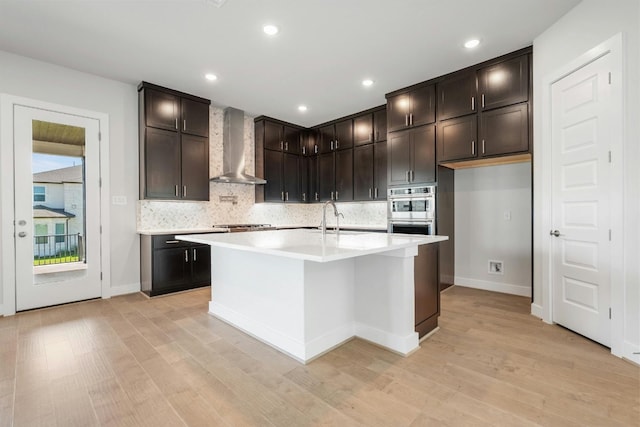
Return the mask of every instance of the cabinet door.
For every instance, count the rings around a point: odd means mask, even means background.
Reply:
[[[428,125],[412,130],[412,147],[413,151],[412,166],[412,172],[411,181],[417,183],[428,183],[435,182],[435,125]]]
[[[438,162],[472,158],[477,156],[476,142],[477,134],[477,119],[476,115],[469,116],[443,121],[438,124],[437,144]]]
[[[304,143],[302,147],[302,154],[311,156],[317,154],[318,134],[317,130],[309,129],[304,132]]]
[[[387,160],[388,164],[388,185],[394,185],[405,184],[409,182],[409,172],[411,168],[411,145],[410,130],[389,134],[388,147],[387,152],[388,156]]]
[[[353,148],[353,122],[351,119],[335,122],[335,140],[334,149],[339,150]]]
[[[271,150],[264,150],[264,178],[267,182],[264,186],[264,195],[265,201],[283,201],[283,178],[282,171],[283,153]]]
[[[145,88],[145,121],[146,126],[162,129],[178,131],[179,99],[177,96],[149,88]]]
[[[529,78],[529,71],[528,56],[525,55],[481,69],[478,73],[478,80],[481,108],[486,110],[523,102],[528,100]]]
[[[525,103],[516,105],[505,107],[481,113],[480,124],[480,156],[487,156],[509,154],[520,152],[526,152],[529,150],[528,105]]]
[[[319,153],[322,154],[331,152],[334,148],[335,132],[335,128],[333,124],[332,125],[324,126],[318,129],[319,134],[318,149]]]
[[[373,122],[374,142],[387,141],[387,113],[386,109],[376,111],[373,113]]]
[[[434,328],[437,324],[437,320],[432,317],[439,315],[439,284],[438,261],[438,244],[418,245],[418,255],[414,258],[415,308],[415,320],[416,330],[421,337]],[[426,321],[431,318],[430,322]]]
[[[283,168],[284,198],[285,202],[301,202],[300,179],[300,156],[289,153],[283,153]]]
[[[475,72],[464,72],[455,74],[446,78],[438,84],[438,116],[439,120],[443,120],[468,114],[477,111],[476,86],[476,79]]]
[[[335,188],[336,186],[335,200],[340,201],[353,201],[353,152],[352,148],[347,150],[341,150],[335,153]]]
[[[181,185],[181,158],[180,135],[176,132],[147,127],[145,130],[144,174],[145,172],[145,198],[154,199],[178,199],[180,194],[179,189]]]
[[[354,118],[354,145],[357,146],[373,142],[373,114],[367,114],[362,116]]]
[[[209,149],[208,138],[188,135],[184,134],[182,137],[182,144],[181,148],[182,156],[182,179],[181,198],[187,200],[192,200],[209,201]]]
[[[374,199],[379,200],[386,200],[387,196],[387,142],[385,141],[374,144]]]
[[[387,100],[387,128],[388,132],[392,132],[398,130],[408,127],[408,121],[410,110],[410,95],[405,93],[389,97]]]
[[[301,150],[300,145],[300,131],[299,129],[284,125],[283,128],[283,147],[284,151],[295,154],[299,154]]]
[[[309,162],[310,158],[305,156],[300,156],[299,159],[299,175],[300,197],[300,201],[305,202],[310,202],[311,200],[309,186],[310,188],[309,179]]]
[[[326,153],[318,156],[318,192],[320,201],[332,200],[334,195],[335,187],[334,157],[334,153]]]
[[[184,98],[181,98],[181,116],[182,122],[180,125],[183,133],[205,137],[209,137],[209,105],[205,103],[199,102]]]
[[[409,122],[411,126],[418,126],[435,122],[435,89],[434,85],[424,86],[411,92],[411,109]]]
[[[358,146],[353,149],[354,163],[353,169],[354,180],[354,200],[358,201],[365,200],[370,200],[374,198],[374,144],[367,144],[369,145]]]
[[[268,121],[264,121],[264,148],[271,150],[281,150],[282,144],[283,143],[282,136],[282,125],[272,122]]]
[[[191,284],[196,285],[211,284],[211,247],[208,245],[199,245],[190,247],[191,265]]]
[[[153,276],[152,291],[154,294],[160,291],[186,285],[190,280],[190,256],[188,247],[182,247],[178,248],[153,250]]]
[[[309,202],[316,202],[320,200],[319,190],[318,163],[318,156],[307,157],[308,177],[308,182]]]

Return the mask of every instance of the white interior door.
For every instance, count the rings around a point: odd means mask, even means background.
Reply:
[[[101,296],[100,220],[100,171],[99,120],[24,106],[14,105],[14,168],[16,276],[16,311],[94,298]]]
[[[550,232],[551,246],[552,290],[552,311],[553,321],[607,346],[611,346],[610,309],[611,294],[610,269],[610,209],[609,204],[611,131],[613,122],[610,111],[612,103],[610,80],[610,54],[606,54],[562,79],[552,85],[552,223],[554,228]]]

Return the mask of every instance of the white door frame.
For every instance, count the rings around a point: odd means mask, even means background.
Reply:
[[[534,256],[541,256],[542,270],[542,277],[535,281],[542,289],[542,301],[536,301],[532,306],[532,313],[541,316],[546,323],[553,323],[552,310],[552,241],[548,231],[553,229],[552,218],[552,150],[550,146],[552,139],[552,122],[551,85],[604,55],[611,55],[612,65],[612,87],[614,127],[611,142],[612,162],[610,174],[610,200],[611,212],[610,216],[612,233],[610,270],[612,319],[611,320],[611,353],[622,358],[624,347],[624,260],[623,254],[624,242],[623,208],[624,182],[624,156],[623,152],[624,130],[624,71],[623,54],[624,42],[622,32],[614,36],[566,64],[543,79],[542,119],[542,143],[535,147],[535,158],[541,161],[540,176],[536,181],[542,189],[538,216],[539,220],[536,235],[542,251]]]
[[[50,103],[37,100],[4,94],[0,94],[0,166],[2,171],[13,171],[14,141],[14,106],[18,105],[28,107],[84,117],[97,120],[101,136],[100,143],[100,174],[101,178],[100,211],[101,234],[100,257],[102,269],[101,298],[110,298],[110,252],[109,167],[109,118],[107,114]],[[0,282],[3,298],[0,307],[0,315],[13,315],[16,311],[15,233],[14,222],[15,215],[14,196],[14,179],[13,172],[9,173],[4,172],[0,177],[0,236],[1,240],[0,255]]]

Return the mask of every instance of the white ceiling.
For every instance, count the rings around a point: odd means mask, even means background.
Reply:
[[[136,85],[142,80],[211,99],[215,105],[237,107],[254,116],[263,114],[302,125],[309,126],[384,104],[386,93],[531,45],[534,38],[577,4],[578,0],[229,0],[219,9],[211,0],[88,0],[66,1],[0,0],[0,49]],[[270,39],[261,31],[266,22],[278,25],[281,33]],[[483,42],[473,51],[466,50],[461,44],[474,36]],[[203,75],[211,71],[220,77],[216,82],[205,81]],[[365,88],[360,83],[365,77],[375,80],[373,87]],[[297,112],[299,103],[309,106],[306,113]]]

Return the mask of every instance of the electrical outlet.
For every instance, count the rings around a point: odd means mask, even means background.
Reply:
[[[509,210],[505,210],[503,214],[504,220],[509,221],[511,220],[511,211]]]
[[[489,265],[488,272],[491,274],[497,274],[502,275],[503,273],[503,262],[501,261],[489,260]]]
[[[127,205],[127,197],[125,196],[112,196],[112,205]]]

